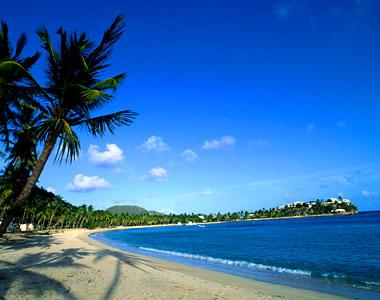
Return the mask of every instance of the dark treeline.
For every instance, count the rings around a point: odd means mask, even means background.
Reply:
[[[92,206],[83,205],[81,206],[76,206],[64,201],[62,197],[39,187],[35,187],[23,210],[20,210],[14,218],[13,226],[13,230],[18,230],[19,224],[30,223],[34,224],[36,230],[46,230],[76,228],[95,228],[121,226],[156,225],[161,224],[176,224],[180,222],[183,224],[190,222],[235,221],[250,217],[248,212],[240,212],[234,213],[201,215],[191,214],[148,215],[150,214],[132,215],[125,214],[117,215],[105,210],[94,210]]]

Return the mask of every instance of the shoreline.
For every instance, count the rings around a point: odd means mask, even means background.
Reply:
[[[47,298],[52,299],[168,299],[271,299],[280,297],[286,299],[343,299],[343,297],[330,294],[247,279],[229,274],[193,267],[117,249],[90,238],[88,234],[122,228],[96,230],[76,229],[59,233],[41,235],[19,234],[7,234],[8,240],[0,240],[0,247],[2,255],[0,259],[0,294],[4,295],[4,299],[22,298],[31,299]]]
[[[236,223],[241,222],[245,222],[262,221],[271,220],[294,219],[299,219],[321,217],[346,216],[353,215],[361,213],[362,212],[356,212],[354,213],[330,214],[309,215],[297,216],[278,217],[266,218],[257,218],[237,220],[227,221],[198,222],[195,222],[189,225],[185,224],[179,224],[173,223],[163,224],[143,225],[129,226],[119,225],[121,226],[103,228],[101,227],[91,229],[85,228],[74,228],[54,229],[36,230],[29,232],[8,232],[7,235],[14,234],[24,234],[32,236],[35,235],[48,235],[67,232],[78,230],[87,230],[93,233],[105,231],[122,230],[134,229],[145,228],[164,227],[171,226],[193,226],[211,224]]]
[[[295,216],[277,217],[261,218],[257,218],[249,219],[246,221],[259,221],[272,220],[291,219],[313,218],[318,217],[325,217],[342,216],[346,216],[358,214],[360,212],[355,212],[353,213],[349,213],[331,214],[327,214],[309,215]]]

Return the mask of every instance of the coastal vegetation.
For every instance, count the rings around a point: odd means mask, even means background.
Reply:
[[[335,214],[354,213],[358,212],[358,208],[347,199],[343,199],[340,195],[338,199],[334,198],[330,198],[325,201],[318,199],[314,201],[304,202],[300,201],[274,208],[268,209],[263,208],[254,212],[250,217],[257,218],[279,218],[284,217],[307,216],[324,215]]]
[[[191,214],[165,214],[159,213],[153,214],[144,209],[138,210],[130,210],[130,213],[113,213],[109,210],[96,210],[90,205],[76,206],[64,201],[62,197],[35,186],[23,210],[21,210],[15,215],[12,229],[16,231],[19,229],[19,224],[34,224],[34,229],[39,230],[46,230],[76,228],[99,228],[121,226],[134,226],[147,225],[170,224],[197,222],[236,221],[241,219],[241,213],[211,214],[207,215]]]
[[[110,57],[115,44],[123,33],[124,21],[123,16],[117,16],[111,25],[104,33],[100,42],[96,47],[94,42],[88,39],[85,33],[79,34],[75,32],[69,33],[62,28],[58,28],[59,46],[55,48],[46,27],[37,31],[46,59],[46,80],[43,86],[31,74],[30,69],[41,55],[37,52],[30,57],[22,58],[21,54],[27,42],[26,36],[21,34],[14,52],[9,40],[7,24],[2,22],[0,32],[0,139],[4,146],[1,153],[6,163],[3,173],[0,200],[1,213],[0,236],[4,233],[14,218],[27,208],[26,204],[35,188],[37,182],[49,158],[55,149],[55,161],[59,163],[66,162],[73,162],[80,152],[80,141],[77,131],[83,129],[93,136],[103,136],[108,132],[113,133],[117,127],[131,124],[137,115],[133,110],[125,110],[101,116],[98,111],[114,98],[114,92],[126,77],[126,73],[120,73],[115,76],[101,78],[108,69]],[[43,209],[51,209],[56,214],[54,205]],[[37,212],[43,215],[43,210]]]
[[[32,193],[23,209],[15,215],[12,230],[19,231],[19,224],[33,224],[34,230],[56,230],[76,228],[86,228],[90,229],[123,226],[157,225],[166,224],[183,224],[209,222],[228,222],[241,221],[253,219],[258,219],[300,216],[306,216],[332,214],[332,210],[341,209],[345,208],[347,213],[353,213],[357,212],[356,206],[351,203],[344,202],[338,198],[335,203],[320,200],[302,203],[298,202],[286,205],[280,208],[265,209],[261,209],[251,213],[247,211],[241,211],[232,213],[200,214],[166,214],[149,211],[141,207],[129,205],[112,207],[106,210],[96,210],[90,205],[75,206],[66,201],[60,196],[39,187],[34,187]],[[0,190],[4,187],[4,177],[0,177]],[[312,205],[313,209],[309,208],[310,203],[317,203]]]

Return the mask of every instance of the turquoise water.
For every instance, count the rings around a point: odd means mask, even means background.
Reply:
[[[312,218],[214,224],[206,224],[202,227],[196,226],[178,226],[136,229],[96,233],[92,237],[115,247],[181,263],[224,272],[258,280],[301,287],[364,299],[380,299],[380,211],[376,211],[349,216],[323,217]]]

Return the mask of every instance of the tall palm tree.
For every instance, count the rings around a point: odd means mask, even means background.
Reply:
[[[35,91],[34,84],[31,84],[30,78],[27,72],[36,62],[41,55],[37,52],[31,56],[22,58],[21,55],[27,42],[26,34],[22,34],[17,41],[16,46],[14,51],[9,39],[8,28],[6,22],[1,22],[0,29],[0,65],[7,61],[14,61],[18,65],[7,65],[7,67],[0,69],[0,140],[5,146],[6,155],[2,153],[8,164],[1,179],[0,196],[0,218],[1,220],[5,208],[9,207],[9,199],[14,198],[18,194],[29,176],[33,162],[36,158],[35,145],[36,141],[34,139],[30,129],[33,124],[35,116],[33,111],[33,107],[44,108],[34,99]]]
[[[43,148],[30,176],[22,191],[13,203],[15,208],[21,207],[30,194],[41,174],[47,161],[57,143],[58,146],[55,158],[58,162],[66,161],[71,162],[78,156],[80,148],[80,141],[75,129],[80,127],[85,128],[92,136],[103,136],[107,131],[114,133],[115,128],[124,125],[130,125],[133,121],[137,114],[131,110],[125,110],[101,116],[93,116],[94,112],[101,108],[113,98],[113,93],[127,75],[123,73],[104,79],[99,79],[103,71],[109,66],[108,61],[111,55],[114,44],[119,40],[124,28],[124,20],[123,16],[117,16],[109,28],[104,32],[101,42],[95,48],[93,42],[88,40],[85,33],[80,34],[74,33],[69,34],[61,28],[57,31],[60,38],[60,44],[58,49],[54,49],[47,29],[42,29],[37,32],[43,44],[43,49],[47,52],[48,58],[47,79],[47,85],[40,94],[40,97],[46,101],[46,112],[36,129],[38,139],[43,142]],[[10,211],[4,218],[0,226],[0,237],[4,232],[14,216]],[[3,62],[3,66],[11,65],[20,66],[15,61]],[[2,66],[0,62],[0,70]]]
[[[30,83],[30,78],[27,72],[36,62],[41,55],[37,52],[33,55],[28,57],[22,58],[21,55],[27,43],[27,38],[25,34],[21,34],[16,44],[15,51],[13,48],[9,40],[8,27],[6,23],[2,21],[0,27],[0,63],[8,61],[14,61],[18,65],[9,65],[5,68],[0,68],[0,138],[8,147],[10,135],[9,127],[13,125],[12,122],[14,118],[14,111],[20,100],[27,100],[37,105],[32,96],[34,92],[33,86],[27,85],[24,83]],[[22,65],[22,69],[18,67]]]

